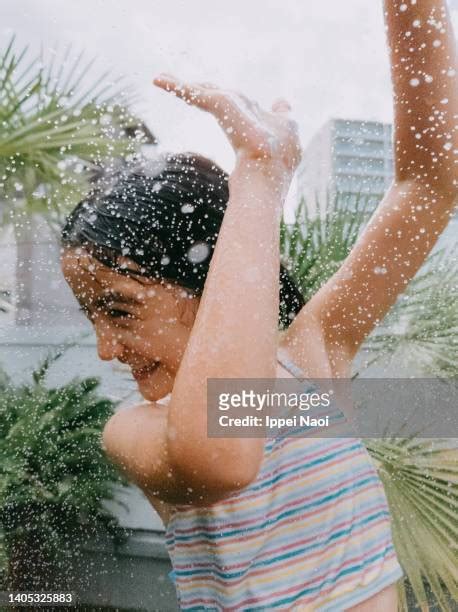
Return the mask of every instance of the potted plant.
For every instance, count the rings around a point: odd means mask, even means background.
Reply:
[[[114,516],[104,507],[103,500],[114,499],[113,487],[128,484],[106,457],[101,446],[101,434],[105,423],[114,411],[113,402],[100,396],[97,391],[99,381],[95,378],[76,379],[59,387],[49,389],[43,382],[49,367],[60,354],[50,357],[34,371],[31,383],[15,384],[4,374],[0,381],[0,452],[2,459],[0,466],[0,560],[2,564],[3,588],[12,590],[53,591],[85,589],[84,581],[90,577],[78,576],[79,585],[72,571],[72,561],[81,554],[81,546],[85,539],[103,532],[123,542],[126,534]]]

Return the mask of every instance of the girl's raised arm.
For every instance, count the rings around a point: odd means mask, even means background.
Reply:
[[[125,415],[117,413],[107,425],[104,438],[109,452],[115,461],[125,463],[128,474],[146,490],[160,498],[175,503],[203,503],[217,500],[246,485],[256,476],[263,456],[264,438],[207,438],[207,378],[275,378],[279,300],[279,230],[284,198],[300,156],[296,126],[287,116],[289,106],[280,100],[268,113],[242,96],[207,85],[190,85],[165,75],[155,79],[155,84],[196,106],[214,115],[226,133],[236,153],[236,166],[229,179],[229,199],[191,335],[175,381],[168,409],[167,421],[159,426],[149,406],[143,405]]]
[[[453,201],[458,190],[458,137],[458,83],[455,39],[445,0],[384,0],[390,54],[391,70],[394,92],[394,146],[395,180],[416,182],[425,187],[431,195],[439,194]]]
[[[445,0],[384,0],[394,95],[394,143],[395,174],[393,183],[364,231],[341,267],[305,306],[288,330],[289,341],[296,344],[302,338],[311,315],[318,319],[331,354],[351,360],[366,337],[387,312],[423,263],[450,219],[458,192],[458,85],[455,40]]]
[[[206,85],[190,86],[162,76],[154,82],[215,116],[236,152],[236,165],[229,179],[229,200],[209,270],[193,330],[175,381],[168,413],[168,451],[175,470],[195,489],[230,491],[247,484],[256,476],[263,454],[264,439],[207,438],[207,378],[271,378],[275,376],[279,301],[279,230],[284,198],[300,156],[300,151],[295,124],[287,116],[288,106],[281,102],[274,105],[272,111],[267,113],[241,95]]]

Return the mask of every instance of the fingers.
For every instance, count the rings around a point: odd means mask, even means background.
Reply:
[[[272,106],[272,112],[277,115],[283,116],[287,121],[290,130],[294,132],[298,133],[299,129],[299,125],[291,116],[291,107],[288,101],[282,98],[275,100]]]
[[[208,111],[208,105],[210,98],[214,97],[219,90],[217,86],[212,83],[186,83],[167,73],[162,73],[152,81],[155,85],[173,94],[189,103],[204,109]],[[277,113],[288,113],[292,110],[290,104],[284,99],[280,98],[275,101],[272,106],[272,112]],[[249,99],[242,94],[238,93],[236,97],[243,101],[247,110],[259,113],[261,110],[258,104]],[[234,94],[231,94],[226,98],[234,100]],[[239,102],[235,105],[239,106]]]
[[[223,90],[211,83],[186,83],[169,74],[163,73],[154,79],[153,84],[193,105],[214,115],[223,129],[229,129],[231,134],[238,125],[254,123],[258,120],[256,114],[260,110],[257,105],[241,94],[227,90]]]
[[[291,111],[291,107],[289,103],[284,99],[280,98],[275,101],[272,106],[272,111],[276,113],[287,113]]]
[[[196,97],[198,93],[195,88],[191,88],[188,83],[186,84],[175,77],[171,75],[163,73],[154,79],[153,83],[166,91],[171,92],[181,98],[187,98]]]
[[[187,83],[178,79],[171,74],[162,73],[152,81],[155,85],[193,105],[210,112],[218,119],[223,121],[229,125],[235,122],[249,119],[256,122],[258,114],[262,112],[258,104],[252,101],[241,93],[224,90],[211,83]]]
[[[207,110],[208,108],[210,89],[217,89],[209,84],[192,84],[186,83],[169,74],[164,73],[156,77],[153,81],[154,84],[168,92],[170,92],[188,103],[203,109]]]

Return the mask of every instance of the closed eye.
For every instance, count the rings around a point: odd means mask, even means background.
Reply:
[[[111,318],[133,318],[131,313],[118,309],[109,309],[108,308],[107,313]]]
[[[110,309],[106,309],[106,313],[109,317],[119,319],[132,319],[133,315],[130,313],[120,309],[112,308]],[[78,309],[90,320],[92,320],[92,312],[86,307],[82,306]]]

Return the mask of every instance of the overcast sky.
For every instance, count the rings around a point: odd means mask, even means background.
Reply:
[[[214,120],[151,85],[152,77],[162,71],[171,72],[182,78],[209,81],[242,91],[267,106],[277,97],[284,96],[290,100],[300,127],[304,146],[316,130],[331,117],[368,119],[391,121],[392,113],[388,62],[385,44],[381,0],[226,0],[80,0],[73,2],[62,0],[2,0],[1,46],[14,31],[19,42],[37,48],[41,43],[47,52],[58,52],[71,42],[77,50],[84,50],[87,58],[96,57],[99,73],[109,67],[114,74],[123,73],[139,96],[138,110],[166,150],[195,150],[211,156],[229,170],[233,160],[231,151]],[[458,0],[450,0],[455,28],[458,24]]]

